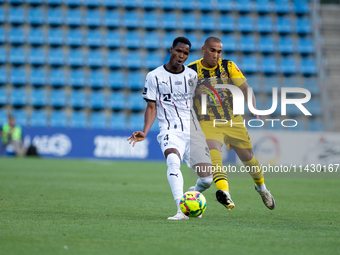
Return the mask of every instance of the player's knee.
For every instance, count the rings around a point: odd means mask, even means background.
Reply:
[[[211,176],[204,177],[200,177],[201,183],[203,187],[207,189],[208,188],[210,187],[213,182],[213,175],[209,175]]]
[[[180,159],[177,154],[173,153],[171,153],[167,156],[167,160],[166,158],[168,168],[178,168],[180,167],[180,163],[181,163]]]

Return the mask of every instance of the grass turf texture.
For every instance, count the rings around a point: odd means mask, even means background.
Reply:
[[[231,192],[236,208],[229,212],[215,200],[216,185],[204,193],[207,200],[207,208],[202,219],[191,219],[187,221],[167,221],[166,218],[175,214],[176,209],[166,177],[166,163],[102,161],[85,161],[30,159],[0,158],[0,254],[21,254],[184,254],[340,254],[339,242],[340,234],[339,222],[340,200],[340,179],[267,179],[266,183],[276,200],[277,208],[272,212],[264,206],[260,197],[254,190],[251,178],[230,179]],[[195,179],[189,177],[189,170],[182,165],[185,181],[185,190],[195,183]]]

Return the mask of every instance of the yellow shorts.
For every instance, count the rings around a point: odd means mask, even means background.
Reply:
[[[240,115],[232,119],[232,128],[231,125],[231,121],[225,124],[217,124],[218,122],[215,123],[215,128],[213,125],[213,121],[201,121],[200,124],[201,128],[205,135],[206,139],[212,139],[217,141],[223,144],[223,140],[227,146],[228,150],[232,150],[231,145],[235,146],[235,147],[243,149],[247,149],[252,148],[252,144],[249,136],[247,128],[243,125],[243,117]],[[240,124],[233,124],[235,123],[242,123]]]

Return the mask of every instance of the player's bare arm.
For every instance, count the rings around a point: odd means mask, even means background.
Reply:
[[[247,82],[244,82],[243,84],[239,86],[239,87],[243,93],[246,101],[248,104],[248,90],[249,86]],[[254,93],[252,93],[252,100],[254,109],[258,109],[256,107],[256,102]],[[259,119],[259,116],[253,113],[254,116],[258,119]]]
[[[148,101],[147,104],[147,106],[144,117],[144,126],[143,131],[136,131],[126,140],[130,141],[129,144],[133,143],[132,144],[133,148],[135,146],[136,142],[139,142],[144,140],[153,124],[156,117],[157,111],[156,107],[156,103],[152,101]]]

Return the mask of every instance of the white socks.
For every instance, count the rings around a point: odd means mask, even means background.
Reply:
[[[211,175],[207,177],[199,177],[196,183],[195,187],[195,191],[203,192],[204,191],[210,187],[213,181],[213,175]]]
[[[255,185],[257,186],[257,190],[258,192],[262,192],[266,190],[266,185],[264,184],[260,185],[262,186]]]
[[[177,207],[177,211],[181,211],[179,206],[179,202],[183,194],[183,178],[182,174],[180,170],[180,166],[181,162],[179,158],[176,154],[172,153],[167,156],[167,167],[168,165],[167,172],[167,178],[171,188]]]

